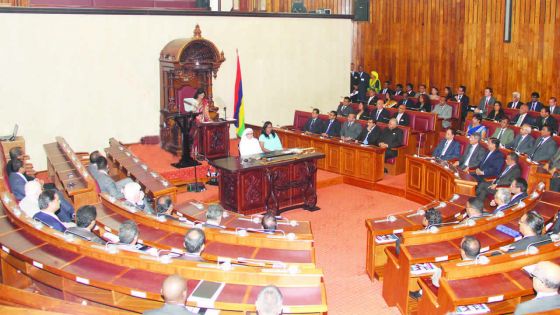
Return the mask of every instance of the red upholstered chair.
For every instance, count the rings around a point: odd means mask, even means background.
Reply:
[[[464,136],[457,136],[459,135],[455,136],[455,140],[460,143],[460,153],[462,156],[465,152],[467,145],[468,147],[469,142],[469,138]]]
[[[529,174],[531,167],[531,163],[528,162],[525,157],[520,157],[518,163],[519,166],[521,170],[521,177],[528,181]]]
[[[294,115],[293,128],[297,130],[303,130],[304,127],[306,123],[311,117],[311,113],[309,112],[302,111],[296,110]],[[325,119],[328,119],[328,115],[327,118]]]
[[[0,177],[2,177],[4,186],[11,192],[11,188],[9,183],[9,179],[7,174],[6,165],[7,167],[7,162],[5,158],[5,154],[3,148],[3,147],[0,143]]]
[[[504,112],[506,116],[510,119],[510,122],[519,112],[519,110],[518,109],[504,108]]]
[[[481,124],[487,128],[487,136],[488,138],[492,136],[496,129],[499,128],[499,123],[493,122],[494,121],[483,120]]]

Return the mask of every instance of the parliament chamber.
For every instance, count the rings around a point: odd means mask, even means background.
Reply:
[[[0,40],[3,44],[0,77],[0,314],[221,314],[228,315],[409,314],[560,314],[560,76],[560,2],[552,0],[422,0],[101,0],[0,0]]]

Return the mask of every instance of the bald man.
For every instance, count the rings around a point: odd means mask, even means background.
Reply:
[[[187,282],[181,277],[177,275],[170,275],[164,280],[161,291],[165,304],[159,309],[146,311],[142,314],[147,315],[193,315],[196,314],[189,311],[185,308],[185,302],[187,298]]]
[[[529,314],[529,313],[542,312],[560,309],[560,296],[558,292],[560,285],[560,266],[550,261],[544,261],[536,264],[535,268],[531,273],[533,280],[533,287],[536,293],[536,297],[533,299],[518,305],[515,311],[514,315]]]

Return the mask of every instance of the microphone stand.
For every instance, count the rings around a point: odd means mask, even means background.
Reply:
[[[189,184],[189,191],[192,192],[201,192],[206,190],[204,183],[198,182],[197,173],[197,167],[195,164],[194,169],[194,173],[195,179],[194,183]],[[196,162],[198,160],[199,156],[197,149],[195,149],[194,157]]]

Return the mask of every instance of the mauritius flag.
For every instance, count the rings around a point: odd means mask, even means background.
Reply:
[[[237,54],[237,69],[235,86],[234,95],[234,118],[236,119],[235,126],[238,127],[236,131],[238,136],[241,136],[245,128],[245,118],[243,98],[242,79],[239,57]]]

